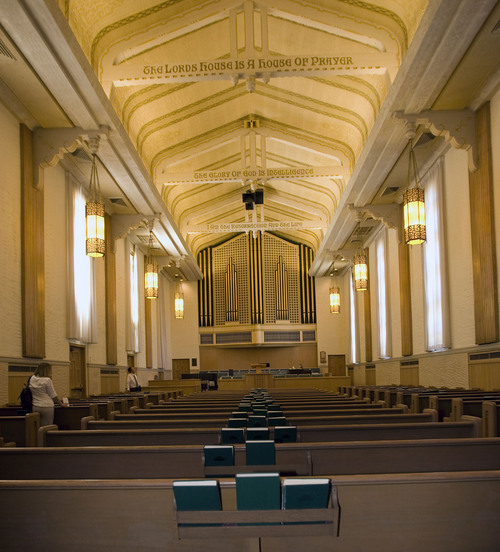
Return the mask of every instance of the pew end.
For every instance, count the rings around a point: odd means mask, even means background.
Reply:
[[[37,433],[40,426],[40,414],[37,412],[33,412],[25,415],[5,416],[0,416],[0,435],[4,440],[6,442],[14,442],[17,447],[36,447],[37,441]]]
[[[437,410],[433,408],[427,408],[423,410],[423,413],[431,415],[432,419],[430,420],[433,422],[438,422],[439,420],[439,415]]]
[[[498,432],[497,411],[497,406],[495,402],[489,401],[483,401],[482,409],[483,431],[483,437],[497,437]]]
[[[480,417],[469,415],[462,415],[460,419],[460,421],[468,422],[472,423],[474,428],[473,431],[473,436],[474,438],[478,438],[482,437],[483,430],[482,429],[482,420]]]
[[[81,418],[81,430],[88,430],[88,422],[91,421],[95,421],[95,418],[92,416],[86,416]]]
[[[40,447],[44,447],[48,446],[47,443],[47,432],[50,431],[58,431],[59,429],[57,425],[53,424],[45,426],[41,426],[38,430],[37,446]]]
[[[375,401],[374,400],[373,404],[380,404],[382,408],[388,408],[388,405],[386,401],[382,399],[380,399]]]

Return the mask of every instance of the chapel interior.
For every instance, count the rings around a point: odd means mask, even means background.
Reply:
[[[3,229],[0,233],[0,439],[7,410],[19,402],[19,393],[40,361],[52,364],[52,380],[59,396],[77,403],[127,393],[127,369],[133,368],[144,394],[165,394],[160,400],[243,397],[253,389],[265,389],[284,404],[288,393],[343,395],[368,402],[393,401],[382,393],[396,389],[482,391],[482,399],[494,401],[500,388],[500,2],[498,0],[0,0],[0,191]],[[439,550],[492,550],[500,531],[492,528],[494,513],[500,511],[499,472],[485,451],[481,468],[450,468],[456,472],[456,487],[437,469],[416,489],[418,476],[385,475],[383,481],[364,473],[339,479],[339,501],[347,516],[358,507],[367,518],[352,521],[353,536],[317,537],[312,541],[268,536],[193,541],[172,538],[171,527],[157,527],[158,508],[171,508],[173,477],[108,478],[109,497],[102,486],[89,487],[102,500],[99,512],[114,512],[123,500],[140,500],[142,524],[110,514],[110,526],[153,527],[143,550],[424,550],[415,541],[424,501],[436,518],[440,491],[449,510],[441,529],[430,528],[422,543],[441,538]],[[408,505],[410,512],[378,535],[379,517],[364,510],[380,485],[390,518]],[[19,488],[0,480],[0,492],[13,505],[10,527],[7,505],[0,510],[0,527],[22,528]],[[475,439],[496,446],[496,429],[481,418],[448,420],[470,425]],[[464,537],[457,528],[472,511],[459,511],[462,496],[481,512],[473,518],[481,538]],[[133,549],[106,528],[91,549]],[[74,525],[54,540],[46,536],[32,550],[60,544]],[[42,481],[39,496],[33,491],[35,514],[36,496],[49,512],[52,502]],[[68,481],[55,492],[71,512]],[[396,527],[417,520],[407,543]],[[222,482],[222,494],[233,500],[234,483]],[[405,414],[425,414],[413,402]],[[86,512],[85,499],[78,493],[76,502]],[[67,550],[86,550],[83,540]],[[464,459],[484,453],[457,452]],[[47,513],[47,527],[60,528]]]

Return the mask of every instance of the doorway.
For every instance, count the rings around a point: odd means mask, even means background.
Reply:
[[[177,380],[182,378],[182,374],[190,374],[190,359],[188,358],[186,359],[172,359],[172,379]]]
[[[78,399],[87,397],[87,392],[86,383],[87,379],[86,362],[86,352],[84,346],[70,345],[70,398]]]
[[[345,355],[328,355],[328,374],[335,376],[346,376],[346,366]]]

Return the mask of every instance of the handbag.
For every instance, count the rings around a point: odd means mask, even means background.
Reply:
[[[29,386],[31,375],[25,384],[19,396],[20,401],[22,408],[28,412],[32,412],[32,394],[31,390]]]

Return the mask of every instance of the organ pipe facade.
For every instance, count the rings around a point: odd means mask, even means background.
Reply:
[[[302,244],[297,244],[270,233],[259,234],[255,237],[251,234],[240,234],[220,244],[203,249],[198,255],[198,262],[204,278],[198,283],[199,303],[199,327],[223,326],[229,324],[273,324],[287,322],[294,324],[316,324],[314,279],[308,274],[313,258],[313,250]]]

